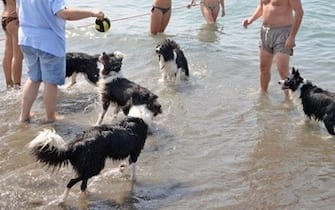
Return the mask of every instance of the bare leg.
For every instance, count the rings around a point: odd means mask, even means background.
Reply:
[[[261,93],[267,93],[268,87],[271,77],[271,68],[273,56],[272,54],[266,51],[261,48],[259,48],[259,57],[260,61],[259,65],[260,71],[260,89]]]
[[[216,22],[218,15],[220,11],[220,6],[219,3],[216,9],[212,11],[212,15],[214,22]]]
[[[290,56],[286,54],[281,53],[277,53],[275,56],[276,60],[276,63],[279,73],[281,79],[286,79],[289,75],[289,62]],[[286,90],[284,92],[286,98],[290,97],[289,96],[289,92],[290,91]]]
[[[209,24],[213,24],[215,23],[220,9],[219,5],[218,3],[217,10],[216,8],[213,12],[205,5],[203,4],[205,3],[200,3],[200,7],[202,14],[205,19],[208,25]]]
[[[170,11],[166,12],[163,16],[161,22],[161,27],[159,32],[162,33],[164,32],[169,22],[171,15],[171,8]]]
[[[154,9],[151,14],[151,21],[150,30],[153,35],[155,35],[159,33],[163,33],[165,30],[169,22],[171,15],[171,9],[167,12],[164,14],[158,9]]]
[[[12,39],[8,31],[4,32],[6,33],[5,47],[3,59],[3,69],[6,82],[6,87],[9,88],[13,86],[13,82],[11,76],[11,62],[13,55]]]
[[[151,17],[150,32],[154,35],[158,34],[160,31],[161,27],[161,23],[163,16],[162,12],[157,9],[154,9],[151,13]]]
[[[10,30],[9,28],[12,37],[13,55],[11,62],[12,76],[12,80],[14,84],[14,86],[19,86],[21,85],[22,69],[23,55],[20,48],[18,44],[18,28],[17,21],[13,21],[12,23],[14,24],[10,25]]]
[[[19,117],[20,122],[24,122],[29,121],[31,108],[37,96],[40,85],[40,82],[34,82],[29,79],[28,79],[25,84],[23,91],[22,103],[21,110],[20,119]]]
[[[22,68],[22,64],[23,56],[21,50],[18,45],[18,22],[15,20],[9,23],[6,27],[6,32],[5,30],[6,37],[5,50],[3,60],[3,66],[6,82],[7,88],[12,87],[19,87],[21,84]]]
[[[47,122],[54,122],[56,119],[56,112],[57,96],[57,92],[58,90],[57,85],[52,84],[48,83],[44,83],[43,102],[44,102],[45,110],[46,110]]]

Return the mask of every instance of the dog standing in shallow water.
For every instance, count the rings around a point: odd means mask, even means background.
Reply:
[[[78,52],[69,52],[67,53],[66,54],[66,77],[71,77],[71,84],[68,86],[71,87],[76,83],[76,75],[79,73],[84,74],[87,79],[91,84],[96,85],[99,80],[99,67],[98,62],[100,54],[92,55],[90,55],[86,53]],[[115,56],[114,52],[107,55],[112,57]]]
[[[121,65],[117,65],[117,59],[122,60],[122,55],[114,57],[109,57],[106,53],[102,53],[99,59],[103,66],[103,67],[100,71],[99,90],[100,94],[100,98],[102,105],[102,111],[99,115],[96,125],[101,124],[106,113],[111,103],[115,103],[116,107],[113,114],[117,114],[121,109],[125,115],[128,115],[131,109],[136,106],[137,107],[136,111],[142,112],[142,116],[149,119],[161,113],[161,106],[157,100],[158,96],[153,93],[149,90],[123,77],[121,73]]]
[[[71,188],[77,183],[81,181],[81,190],[84,194],[87,187],[87,183],[90,178],[99,174],[101,170],[105,168],[105,162],[108,157],[114,160],[123,160],[128,158],[129,165],[132,165],[132,179],[135,180],[135,164],[144,146],[147,136],[148,127],[145,121],[137,117],[127,117],[119,123],[112,125],[104,125],[93,127],[81,133],[75,137],[74,141],[66,144],[62,137],[52,130],[45,130],[29,143],[28,147],[37,160],[45,165],[57,168],[70,163],[77,174],[76,178],[71,179],[68,183],[66,189],[61,197],[58,201],[61,203],[65,202]]]
[[[287,89],[291,90],[293,96],[298,97],[302,100],[301,101],[305,115],[310,119],[314,119],[317,121],[323,121],[324,124],[327,130],[331,135],[335,135],[334,129],[335,121],[335,93],[322,89],[315,85],[311,82],[302,78],[298,70],[292,67],[291,75],[285,80],[278,82],[282,85],[282,89]]]
[[[159,63],[160,69],[162,76],[163,81],[174,82],[178,79],[187,79],[189,76],[189,72],[188,63],[186,57],[185,57],[183,52],[179,46],[175,41],[168,39],[166,39],[157,45],[155,51],[158,56]]]

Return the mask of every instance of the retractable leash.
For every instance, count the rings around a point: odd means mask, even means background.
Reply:
[[[109,18],[104,18],[103,20],[97,19],[95,21],[95,29],[100,32],[107,32],[110,28],[111,24]]]
[[[95,27],[97,31],[102,32],[106,32],[110,30],[111,26],[111,22],[116,22],[131,19],[140,17],[150,15],[151,13],[152,12],[148,12],[146,13],[129,16],[113,19],[105,18],[102,20],[96,19],[95,22]],[[91,26],[91,24],[87,24],[81,26],[70,28],[68,29],[78,28],[82,28]],[[187,8],[186,6],[179,6],[181,7],[177,7],[171,8],[174,10],[178,9]],[[193,6],[197,6],[200,4],[192,4],[192,8]]]

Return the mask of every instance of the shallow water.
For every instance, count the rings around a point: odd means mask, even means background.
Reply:
[[[324,125],[306,121],[301,109],[292,102],[284,101],[282,92],[277,84],[278,76],[274,66],[268,96],[262,96],[257,93],[258,79],[257,39],[260,21],[256,22],[247,30],[241,27],[242,19],[252,13],[258,1],[226,1],[226,17],[220,19],[215,27],[206,26],[197,7],[190,10],[182,8],[183,2],[174,2],[173,14],[165,36],[151,37],[148,33],[148,15],[112,22],[112,29],[107,33],[98,33],[91,26],[92,19],[68,23],[67,50],[72,51],[81,51],[93,54],[118,50],[126,54],[122,68],[126,77],[150,89],[158,95],[164,112],[154,120],[155,128],[137,162],[137,181],[132,184],[127,170],[124,176],[112,172],[117,165],[109,161],[101,175],[89,181],[89,195],[87,200],[81,199],[79,185],[73,187],[65,206],[50,205],[63,191],[68,181],[74,174],[70,167],[53,172],[37,163],[27,152],[26,144],[46,127],[54,127],[68,142],[79,132],[95,123],[100,109],[97,90],[80,77],[76,86],[69,90],[61,86],[57,109],[63,119],[54,124],[42,124],[44,113],[42,98],[38,98],[33,108],[34,116],[31,124],[22,125],[17,122],[20,106],[21,91],[4,91],[4,77],[0,78],[0,165],[0,209],[129,209],[333,209],[335,201],[335,166],[335,140],[328,135]],[[297,38],[297,46],[290,65],[298,67],[303,75],[325,89],[335,90],[333,67],[335,63],[334,17],[335,2],[322,2],[309,0],[304,2],[305,17]],[[189,61],[191,76],[190,81],[174,86],[167,86],[159,82],[158,60],[154,53],[155,45],[166,36],[178,42]],[[141,0],[137,2],[116,0],[108,4],[99,0],[95,0],[85,4],[80,1],[70,1],[69,6],[104,8],[111,20],[149,12],[151,2]],[[123,118],[121,113],[114,120],[110,112],[104,122],[111,122]],[[3,41],[3,31],[0,36]]]

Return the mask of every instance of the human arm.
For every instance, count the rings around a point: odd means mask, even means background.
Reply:
[[[104,17],[104,13],[101,11],[93,11],[89,10],[77,9],[64,8],[56,13],[57,16],[65,20],[78,20],[90,17],[95,17],[99,19],[103,19]]]
[[[196,0],[192,0],[187,4],[187,8],[190,8],[196,4],[195,1]]]
[[[262,16],[263,8],[261,0],[260,1],[254,12],[250,17],[243,20],[242,24],[244,28],[246,28],[256,20],[260,17]]]
[[[289,49],[294,47],[295,45],[295,40],[296,34],[297,34],[301,24],[303,17],[304,13],[301,2],[300,0],[289,0],[289,3],[291,7],[294,12],[294,19],[289,36],[286,41],[285,46],[285,47]]]
[[[221,16],[224,17],[225,15],[225,5],[224,0],[220,0],[221,7],[222,11],[221,12]]]

